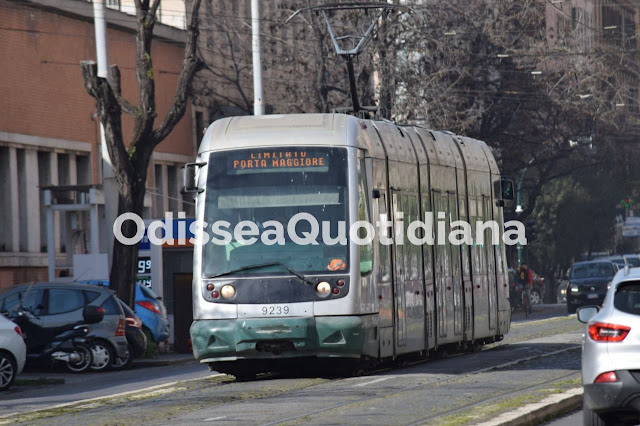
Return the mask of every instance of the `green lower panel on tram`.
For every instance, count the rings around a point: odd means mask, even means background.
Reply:
[[[250,359],[281,358],[313,356],[322,357],[359,357],[363,355],[378,357],[377,315],[359,316],[296,317],[288,318],[261,318],[222,320],[195,320],[190,330],[194,355],[199,360],[207,362],[228,361],[239,359]]]

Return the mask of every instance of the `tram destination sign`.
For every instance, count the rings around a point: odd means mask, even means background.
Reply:
[[[328,170],[329,164],[329,153],[316,150],[252,150],[250,151],[243,151],[230,155],[228,158],[227,170],[229,174],[258,173],[256,172],[275,171],[285,172],[288,171],[315,171],[324,172]]]

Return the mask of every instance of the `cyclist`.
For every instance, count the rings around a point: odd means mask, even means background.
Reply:
[[[526,304],[525,308],[528,314],[532,312],[531,301],[531,291],[533,283],[533,275],[532,271],[525,263],[521,263],[523,264],[517,268],[515,272],[515,280],[517,285],[521,286],[523,293],[526,298]]]

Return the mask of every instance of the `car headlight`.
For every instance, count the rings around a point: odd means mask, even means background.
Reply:
[[[235,296],[236,292],[235,288],[231,285],[229,284],[225,284],[220,290],[220,292],[223,298],[227,299],[232,298]]]
[[[325,297],[330,294],[331,290],[331,287],[329,283],[325,281],[321,281],[323,282],[318,283],[316,287],[316,291],[320,296]]]
[[[566,294],[566,289],[561,289],[561,294],[564,295]]]
[[[578,285],[574,284],[571,284],[570,287],[570,291],[573,293],[575,293],[579,292],[579,288]]]

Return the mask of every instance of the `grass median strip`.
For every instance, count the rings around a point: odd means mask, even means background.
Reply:
[[[573,378],[550,383],[545,386],[522,393],[515,396],[502,398],[497,401],[478,404],[465,410],[427,423],[442,426],[460,426],[472,423],[476,423],[496,417],[501,414],[511,411],[529,404],[537,403],[552,395],[562,393],[568,390],[580,387],[581,383],[580,376]]]
[[[199,378],[194,380],[170,383],[150,387],[133,391],[125,392],[119,394],[81,400],[57,405],[24,413],[13,413],[0,416],[0,424],[15,423],[28,423],[42,419],[61,416],[67,414],[72,414],[88,410],[109,406],[113,406],[133,401],[152,398],[180,391],[187,390],[189,382],[202,381],[209,384],[214,383],[221,383],[226,380],[232,380],[226,375],[218,375],[205,378]]]

